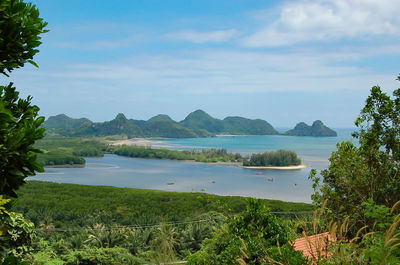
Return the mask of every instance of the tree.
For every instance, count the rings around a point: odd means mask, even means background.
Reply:
[[[353,232],[366,225],[371,228],[376,220],[367,213],[367,205],[372,203],[389,208],[400,199],[400,179],[399,175],[400,155],[400,89],[395,90],[392,98],[382,91],[378,85],[371,88],[371,94],[367,99],[365,105],[355,123],[359,130],[352,135],[359,140],[359,148],[351,142],[343,142],[337,145],[337,151],[333,152],[330,158],[330,164],[328,169],[321,171],[323,184],[314,169],[309,176],[314,182],[315,192],[312,197],[315,203],[320,205],[326,200],[327,217],[342,222],[347,217],[352,217]],[[400,80],[400,75],[396,80]]]
[[[187,264],[195,265],[240,264],[308,264],[301,252],[295,251],[289,242],[290,236],[290,228],[286,223],[270,213],[270,210],[263,204],[262,200],[249,198],[247,204],[247,208],[239,215],[231,219],[227,224],[217,231],[213,238],[207,239],[203,242],[203,247],[197,252],[189,257]]]
[[[35,175],[35,171],[42,172],[43,168],[35,162],[36,154],[40,151],[32,147],[34,142],[44,136],[44,129],[40,128],[41,123],[44,121],[44,117],[38,117],[39,107],[30,104],[32,97],[28,96],[27,99],[20,99],[15,87],[11,83],[5,86],[0,86],[0,194],[16,197],[16,191],[20,185],[24,184],[24,179],[29,176]],[[40,44],[41,34],[48,31],[44,29],[47,24],[43,19],[39,17],[39,11],[35,6],[29,3],[25,3],[21,0],[2,0],[0,3],[0,73],[8,76],[14,69],[22,67],[27,62],[37,66],[32,60],[34,55],[38,52],[37,48]]]
[[[37,66],[37,64],[32,60],[34,55],[40,51],[36,49],[41,43],[40,40],[41,39],[40,34],[47,32],[44,28],[46,27],[47,23],[40,18],[38,9],[30,3],[25,3],[21,0],[1,0],[0,5],[0,72],[8,76],[7,72],[9,73],[14,69],[24,66],[27,62]]]

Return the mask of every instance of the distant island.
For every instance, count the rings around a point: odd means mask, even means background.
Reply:
[[[125,135],[129,138],[140,137],[183,138],[211,137],[218,135],[281,135],[271,124],[264,120],[260,119],[251,119],[235,116],[226,117],[222,120],[213,117],[201,110],[196,110],[188,115],[185,119],[179,122],[173,120],[168,115],[162,114],[157,115],[147,120],[143,120],[127,119],[125,115],[120,112],[112,121],[98,122],[93,122],[86,118],[75,119],[63,114],[49,117],[43,124],[48,134],[54,134],[63,136],[74,137]],[[297,124],[295,128],[284,133],[284,135],[303,136],[337,136],[336,132],[327,127],[320,121],[315,121],[312,126],[302,123]]]
[[[284,135],[293,136],[305,136],[326,137],[336,137],[337,133],[333,130],[324,125],[321,120],[317,120],[310,126],[303,122],[298,123],[295,127],[295,128],[284,133]]]

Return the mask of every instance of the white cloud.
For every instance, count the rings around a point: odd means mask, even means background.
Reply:
[[[378,55],[369,50],[353,52],[349,51],[321,52],[316,50],[289,52],[266,52],[258,51],[254,52],[217,50],[213,49],[200,51],[180,52],[175,54],[145,55],[131,57],[123,60],[91,64],[75,64],[56,69],[44,69],[36,70],[31,76],[26,72],[19,72],[15,77],[20,80],[17,75],[23,75],[24,87],[40,86],[44,83],[48,86],[58,87],[63,86],[71,93],[83,93],[92,93],[98,97],[110,97],[110,91],[116,94],[125,95],[133,95],[138,92],[150,95],[161,93],[166,93],[172,95],[183,94],[227,94],[285,92],[314,92],[346,90],[359,91],[367,91],[372,85],[380,84],[384,87],[396,88],[395,73],[385,72],[378,73],[373,69],[345,64],[350,57],[356,60]],[[71,81],[80,82],[80,85],[71,85],[67,83]],[[399,54],[399,48],[393,55]]]
[[[277,19],[268,23],[265,27],[251,35],[243,39],[243,43],[247,46],[256,47],[289,45],[301,42],[337,40],[345,38],[349,39],[382,36],[398,36],[400,32],[398,25],[400,24],[400,1],[395,0],[304,0],[287,3],[279,7],[279,14]]]
[[[237,30],[233,29],[228,29],[230,30],[220,30],[203,32],[195,31],[182,31],[169,33],[165,35],[166,38],[171,40],[180,41],[186,41],[196,43],[216,43],[229,41],[229,40],[238,35],[238,34]]]

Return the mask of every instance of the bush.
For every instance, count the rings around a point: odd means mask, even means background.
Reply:
[[[128,250],[118,247],[112,248],[94,248],[83,250],[74,251],[70,251],[67,255],[62,256],[62,259],[66,262],[63,264],[68,265],[82,264],[89,265],[99,265],[97,264],[106,265],[111,265],[120,264],[133,265],[146,264],[145,261],[131,255]]]

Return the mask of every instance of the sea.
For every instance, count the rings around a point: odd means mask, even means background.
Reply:
[[[336,150],[336,144],[345,141],[355,141],[350,134],[356,129],[336,129],[338,137],[307,137],[285,136],[225,136],[206,138],[162,139],[153,140],[159,145],[178,150],[222,148],[245,155],[282,149],[295,151],[307,167],[299,170],[271,170],[247,169],[231,166],[180,161],[131,158],[108,154],[101,158],[87,157],[85,168],[47,168],[45,172],[28,179],[63,183],[67,183],[135,188],[185,192],[201,192],[227,196],[241,196],[262,198],[296,202],[311,202],[312,184],[308,178],[311,169],[322,170],[329,166],[329,158],[332,152]]]

